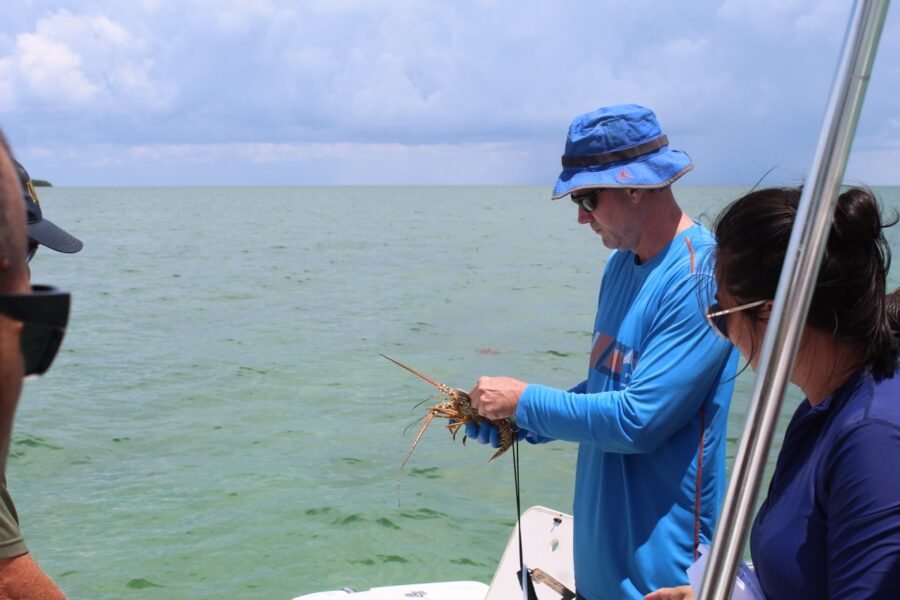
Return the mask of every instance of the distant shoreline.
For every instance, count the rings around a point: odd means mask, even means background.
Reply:
[[[36,187],[53,187],[52,183],[46,180],[38,179],[32,179],[32,184]]]

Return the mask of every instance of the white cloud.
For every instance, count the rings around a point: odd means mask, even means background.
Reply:
[[[820,35],[835,34],[840,37],[844,32],[851,3],[841,0],[820,0],[816,1],[802,0],[724,0],[717,12],[721,18],[733,25],[749,27],[757,34],[767,38],[789,35],[807,39]]]
[[[222,31],[232,33],[242,32],[252,28],[253,22],[288,19],[292,19],[297,15],[291,8],[280,8],[270,0],[202,0],[193,9],[203,14],[211,15],[213,23]]]
[[[14,69],[13,61],[7,58],[0,58],[0,114],[11,112],[14,107],[15,96]]]
[[[655,109],[674,144],[696,159],[695,182],[728,182],[758,175],[756,165],[776,163],[793,173],[805,169],[811,158],[850,7],[842,0],[706,0],[680,5],[649,0],[583,0],[562,5],[538,0],[461,0],[452,3],[390,0],[143,0],[129,4],[110,0],[70,0],[63,11],[51,0],[35,1],[16,19],[0,26],[0,119],[14,143],[28,150],[87,141],[97,153],[113,147],[110,165],[138,147],[147,152],[141,159],[165,164],[182,147],[185,161],[212,156],[223,162],[228,158],[212,148],[227,149],[255,165],[318,164],[311,148],[367,147],[409,165],[410,178],[421,176],[399,147],[427,156],[431,147],[467,165],[462,147],[488,161],[484,143],[525,150],[519,163],[498,158],[493,173],[498,184],[530,176],[517,166],[549,159],[554,171],[568,122],[577,114],[614,102],[641,102]],[[891,14],[860,128],[860,149],[877,141],[873,135],[893,113],[900,72],[889,57],[900,49],[900,13]]]
[[[31,171],[51,180],[56,186],[83,185],[98,173],[105,173],[105,185],[150,185],[169,184],[246,185],[263,183],[269,185],[448,184],[495,184],[498,173],[515,173],[517,182],[547,184],[557,173],[555,148],[548,154],[536,156],[536,148],[513,143],[481,143],[413,145],[393,143],[284,143],[218,144],[152,144],[129,146],[98,144],[88,144],[30,148],[26,162]]]
[[[22,34],[17,38],[16,74],[32,100],[36,100],[41,104],[55,105],[60,108],[73,110],[87,106],[95,99],[99,92],[99,87],[90,82],[82,69],[81,57],[64,44],[36,34]],[[66,91],[61,95],[60,90]]]
[[[169,105],[174,94],[174,88],[166,81],[153,81],[150,74],[154,67],[154,61],[148,57],[148,45],[121,25],[104,16],[75,15],[64,9],[36,21],[34,31],[16,34],[14,48],[10,56],[2,58],[15,88],[12,101],[20,111],[35,105],[47,109],[83,113],[89,118],[111,110],[124,112],[136,109],[159,109]]]
[[[850,3],[836,0],[814,3],[807,12],[796,17],[796,26],[795,30],[798,38],[812,40],[821,35],[833,35],[837,37],[842,37],[845,29],[837,24],[844,24],[848,18]]]

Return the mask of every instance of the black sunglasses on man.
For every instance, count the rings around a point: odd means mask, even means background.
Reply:
[[[596,197],[599,190],[595,189],[591,189],[587,193],[578,195],[573,192],[570,196],[571,200],[585,210],[586,212],[591,213],[597,207]]]
[[[62,342],[69,315],[70,303],[70,293],[49,286],[33,285],[30,293],[18,294],[0,294],[0,314],[22,322],[24,326],[21,333],[20,347],[24,365],[24,373],[25,377],[42,375],[50,366]]]

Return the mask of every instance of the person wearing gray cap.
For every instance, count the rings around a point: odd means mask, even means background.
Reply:
[[[23,190],[23,195],[27,216],[27,223],[29,242],[29,250],[26,258],[30,262],[38,247],[42,245],[61,253],[77,253],[84,247],[82,242],[44,217],[32,179],[24,167],[17,161],[13,159]]]
[[[577,596],[589,600],[604,598],[639,598],[664,585],[687,581],[686,569],[696,558],[697,546],[711,541],[726,483],[726,427],[737,356],[732,346],[715,334],[706,323],[703,310],[715,292],[710,261],[716,243],[708,230],[692,219],[678,205],[670,185],[693,168],[689,156],[671,148],[652,110],[632,104],[605,107],[575,118],[569,129],[562,166],[552,199],[568,197],[577,205],[578,222],[589,226],[612,252],[604,269],[585,380],[568,391],[506,377],[481,377],[471,391],[472,405],[487,419],[514,418],[521,437],[533,442],[562,440],[579,443],[574,496],[574,565]],[[487,423],[467,427],[467,436],[493,443],[495,427]]]
[[[42,571],[27,548],[20,527],[17,511],[9,492],[5,475],[0,481],[0,598],[42,599],[51,600],[65,598],[64,594],[47,574]],[[34,185],[26,169],[14,158],[12,162],[19,178],[27,221],[28,244],[25,262],[29,263],[41,245],[62,253],[77,253],[84,247],[81,241],[50,221],[44,218]]]

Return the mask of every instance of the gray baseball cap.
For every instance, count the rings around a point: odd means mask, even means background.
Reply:
[[[25,168],[18,161],[13,160],[15,166],[18,173],[23,191],[24,202],[26,207],[28,235],[31,240],[56,251],[64,253],[77,253],[84,247],[82,242],[55,224],[43,217],[37,194],[30,177]]]

